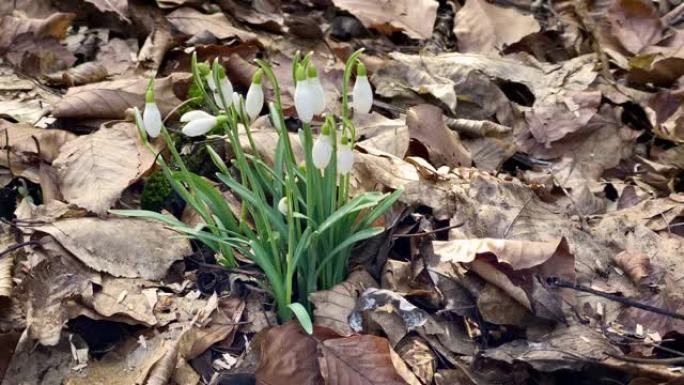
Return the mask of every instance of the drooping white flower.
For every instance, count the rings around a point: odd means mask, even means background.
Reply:
[[[337,173],[344,175],[348,174],[352,170],[354,162],[354,156],[353,151],[350,144],[347,142],[346,137],[343,137],[337,153]]]
[[[321,135],[317,138],[313,145],[312,150],[312,155],[314,166],[319,169],[325,169],[330,162],[332,156],[333,148],[332,144],[332,140],[329,134],[329,129],[326,124],[322,128]]]
[[[308,77],[307,81],[309,82],[313,92],[314,96],[314,115],[321,115],[325,111],[326,105],[326,95],[323,87],[320,80],[315,66],[311,64],[308,71]]]
[[[227,110],[232,104],[233,92],[233,88],[232,84],[226,75],[224,67],[215,61],[213,65],[212,70],[207,76],[206,78],[208,86],[211,91],[216,104],[220,109]],[[216,82],[215,78],[218,78],[218,85]],[[226,105],[223,104],[225,99]]]
[[[245,106],[246,112],[252,122],[257,117],[263,108],[264,98],[263,90],[261,85],[262,71],[258,70],[254,75],[250,86],[248,90],[246,95]]]
[[[306,73],[304,68],[300,66],[296,72],[296,77],[297,81],[294,98],[295,107],[299,118],[303,123],[310,123],[314,115],[315,103],[315,93],[311,82],[306,77]]]
[[[357,66],[357,75],[352,94],[352,104],[355,113],[365,114],[369,113],[373,103],[373,96],[372,89],[368,80],[365,67],[360,61]]]
[[[283,215],[287,215],[288,213],[288,202],[287,197],[282,197],[284,198],[281,198],[278,204],[278,209]]]
[[[241,95],[236,91],[234,91],[232,96],[232,100],[234,107],[235,105],[236,112],[240,115],[242,112],[241,99]]]
[[[142,116],[142,126],[150,137],[155,138],[160,134],[162,125],[161,113],[155,102],[154,88],[153,81],[151,81],[146,92],[146,102]]]
[[[180,121],[186,123],[182,130],[183,134],[190,137],[200,136],[205,134],[218,125],[228,120],[225,115],[214,116],[204,111],[198,110],[194,110],[188,112],[181,116]]]

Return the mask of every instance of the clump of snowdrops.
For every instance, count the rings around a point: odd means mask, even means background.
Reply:
[[[349,194],[350,176],[354,161],[355,128],[350,114],[368,114],[371,108],[373,97],[364,66],[358,59],[360,50],[351,55],[345,66],[342,88],[342,114],[338,117],[326,112],[326,96],[316,69],[309,56],[301,57],[298,53],[294,59],[292,74],[296,85],[294,99],[297,114],[302,124],[298,134],[305,156],[301,165],[297,162],[290,137],[285,127],[278,82],[270,65],[263,61],[257,61],[260,68],[254,75],[249,89],[244,97],[235,91],[222,66],[217,61],[210,66],[192,59],[193,83],[201,92],[203,99],[202,109],[190,111],[181,116],[183,134],[192,137],[213,133],[225,136],[231,146],[233,158],[226,162],[208,145],[207,150],[219,171],[215,177],[241,201],[239,212],[234,212],[212,182],[188,170],[176,149],[155,103],[152,82],[148,90],[143,114],[136,110],[137,123],[144,138],[162,135],[168,145],[172,163],[158,157],[162,171],[176,192],[200,215],[204,223],[197,227],[191,227],[172,217],[149,211],[137,210],[117,210],[118,214],[156,219],[205,244],[217,253],[219,262],[227,268],[238,267],[238,260],[250,259],[262,269],[268,281],[267,287],[275,299],[279,318],[284,321],[295,316],[310,330],[308,293],[329,288],[345,279],[351,250],[359,242],[379,234],[384,229],[372,225],[399,197],[400,190],[389,194],[370,192],[353,197]],[[270,119],[279,136],[273,164],[267,164],[257,150],[250,126],[264,108],[263,83],[267,80],[273,90],[274,99],[268,103]],[[315,116],[321,116],[323,123],[318,133],[313,132],[311,122]],[[347,97],[353,72],[355,76],[351,104]],[[246,136],[251,151],[245,151],[240,143],[241,135]]]

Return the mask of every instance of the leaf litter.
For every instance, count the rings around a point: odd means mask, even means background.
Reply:
[[[675,1],[609,0],[595,2],[393,1],[340,0],[304,2],[159,0],[145,4],[131,0],[81,0],[70,3],[47,0],[24,0],[0,4],[0,203],[2,256],[0,260],[0,340],[9,349],[0,355],[1,384],[435,384],[566,383],[569,375],[582,383],[677,384],[683,374],[684,293],[684,125],[682,99],[684,8]],[[342,90],[336,88],[346,56],[360,47],[378,99],[371,115],[354,117],[359,138],[351,184],[354,192],[405,190],[381,223],[388,230],[355,249],[350,277],[329,290],[310,294],[315,331],[309,336],[295,321],[279,325],[263,274],[247,261],[237,270],[222,269],[210,251],[157,222],[111,216],[109,209],[142,207],[152,193],[163,216],[201,223],[170,188],[154,190],[155,160],[138,135],[129,109],[143,107],[148,75],[156,74],[156,100],[171,132],[177,132],[182,103],[193,95],[189,62],[193,51],[203,60],[218,58],[240,94],[248,89],[258,56],[270,60],[282,82],[288,124],[297,127],[289,70],[294,52],[313,52],[332,111],[339,111]],[[181,152],[194,170],[211,183],[214,171],[203,144],[181,139]],[[271,160],[277,137],[268,119],[255,123],[256,151]],[[208,138],[216,153],[228,156],[223,138]],[[227,190],[223,194],[237,213],[240,201]],[[159,142],[151,142],[155,152],[166,151]]]

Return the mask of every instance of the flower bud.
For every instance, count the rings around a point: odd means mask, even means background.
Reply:
[[[369,113],[373,103],[373,95],[371,86],[367,78],[365,66],[360,61],[357,66],[357,77],[353,88],[352,95],[353,96],[352,105],[356,113],[366,114]]]
[[[149,136],[153,138],[157,137],[160,134],[162,125],[161,113],[155,102],[154,87],[153,78],[149,85],[145,95],[146,102],[142,116],[142,123],[143,127]]]
[[[181,117],[180,121],[188,123],[182,129],[183,134],[190,137],[200,136],[206,134],[218,125],[226,122],[228,118],[224,115],[214,116],[204,111],[198,110],[194,110],[186,113]]]
[[[312,154],[313,162],[315,167],[322,170],[326,168],[330,162],[332,155],[333,150],[331,137],[329,135],[321,134],[314,143],[312,149]]]
[[[308,77],[307,81],[311,83],[312,90],[314,95],[314,115],[321,115],[325,111],[326,105],[326,96],[325,91],[318,76],[316,68],[312,63],[308,68]]]
[[[287,197],[282,197],[284,198],[281,198],[278,204],[278,209],[283,215],[287,215],[289,210],[288,209],[288,202]]]

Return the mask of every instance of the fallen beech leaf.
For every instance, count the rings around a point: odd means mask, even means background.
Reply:
[[[68,29],[76,15],[72,13],[55,13],[44,19],[24,19],[12,16],[3,16],[0,20],[0,51],[9,48],[14,40],[20,35],[24,34],[28,34],[32,35],[34,39],[53,38],[59,40],[65,38]]]
[[[397,372],[392,360],[392,350],[387,340],[380,337],[368,335],[361,335],[344,338],[330,339],[323,342],[321,347],[322,357],[317,358],[320,364],[321,374],[327,385],[375,385],[379,384],[388,385],[403,385],[407,383]]]
[[[93,119],[125,119],[125,110],[135,106],[142,107],[144,103],[144,95],[150,79],[143,78],[131,78],[90,84],[83,86],[70,88],[62,100],[57,103],[53,112],[54,116],[58,118]],[[155,79],[155,95],[157,104],[163,114],[167,114],[183,101],[174,92],[175,85],[189,80],[192,75],[176,73],[167,77]]]
[[[138,54],[138,63],[145,68],[157,70],[161,64],[168,50],[173,46],[174,42],[168,23],[156,25],[155,29],[149,34],[140,50]]]
[[[308,298],[315,307],[314,312],[314,318],[315,324],[329,328],[342,336],[350,336],[355,332],[350,328],[348,319],[354,308],[359,295],[368,288],[378,286],[374,279],[364,270],[359,270],[351,273],[347,280],[332,287],[332,289],[311,293]]]
[[[638,54],[645,48],[658,42],[662,36],[663,26],[657,11],[655,7],[649,2],[642,0],[616,0],[608,11],[608,20],[610,21],[611,31],[625,49],[634,54]]]
[[[114,205],[124,189],[133,183],[149,169],[154,163],[153,155],[143,144],[133,124],[129,123],[118,123],[110,128],[104,126],[94,133],[78,137],[61,147],[61,153],[53,164],[57,171],[59,179],[60,191],[67,202],[72,203],[96,213],[103,214]]]
[[[361,20],[366,27],[375,28],[388,34],[397,30],[405,32],[409,36],[418,39],[426,39],[431,37],[437,14],[438,2],[431,0],[419,0],[415,1],[403,0],[388,2],[380,2],[369,0],[333,0],[333,4],[337,7],[347,11]]]
[[[97,271],[106,272],[116,277],[160,279],[165,276],[169,267],[176,261],[191,253],[189,242],[177,233],[167,228],[159,222],[128,218],[114,218],[102,219],[91,217],[58,220],[48,225],[36,227],[36,230],[52,235],[61,245],[89,267]]]
[[[3,346],[7,348],[8,353],[14,351],[2,381],[3,385],[25,384],[40,385],[58,385],[66,375],[70,374],[79,363],[72,353],[71,342],[76,341],[86,343],[77,335],[66,336],[66,332],[55,346],[49,346],[37,345],[33,339],[27,337],[26,330],[15,347],[7,345],[8,341],[3,339]],[[47,377],[45,373],[51,373]]]
[[[649,257],[639,252],[622,251],[613,258],[615,262],[630,278],[635,284],[640,285],[645,278],[649,277],[654,270]]]
[[[20,68],[26,75],[35,76],[43,75],[68,68],[76,62],[76,58],[66,47],[62,45],[54,38],[48,38],[36,39],[32,34],[26,33],[18,36],[14,39],[6,54],[7,61],[15,67]]]
[[[424,105],[414,106],[407,111],[406,123],[408,127],[410,137],[412,141],[416,141],[421,144],[413,143],[409,144],[408,151],[410,155],[422,156],[421,151],[415,147],[422,145],[427,151],[426,156],[435,167],[440,167],[445,165],[451,168],[459,167],[470,166],[472,161],[468,152],[463,146],[459,139],[458,134],[451,131],[444,122],[442,110],[438,107],[426,104]]]
[[[187,7],[183,7],[177,9],[165,17],[171,24],[186,35],[193,36],[208,31],[220,40],[236,37],[244,42],[256,39],[256,35],[250,32],[235,27],[222,12],[211,14],[212,15],[204,14],[192,8]]]
[[[430,347],[422,338],[413,336],[402,341],[396,350],[399,355],[406,363],[423,384],[431,384],[434,376],[436,364],[436,358]]]
[[[491,4],[484,0],[467,0],[464,5],[456,14],[454,22],[454,33],[458,39],[458,44],[461,52],[478,53],[486,55],[499,56],[503,49],[519,41],[526,36],[540,31],[540,25],[532,15],[524,15],[514,8],[506,8]]]
[[[67,70],[45,76],[50,84],[57,86],[63,85],[71,87],[74,86],[98,82],[106,79],[108,75],[107,69],[101,64],[94,62],[87,62],[78,65]]]

